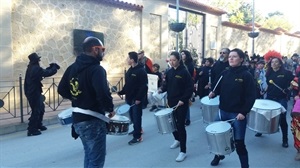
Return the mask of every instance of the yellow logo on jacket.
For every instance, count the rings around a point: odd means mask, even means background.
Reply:
[[[131,76],[136,77],[136,74],[131,74]]]
[[[175,78],[177,78],[181,79],[182,77],[180,75],[176,75]]]
[[[83,92],[79,90],[79,85],[78,78],[72,78],[69,83],[70,83],[71,89],[70,87],[70,91],[73,97],[77,97],[78,95],[82,93]]]

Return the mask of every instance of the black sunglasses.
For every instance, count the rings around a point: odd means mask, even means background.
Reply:
[[[226,52],[220,52],[220,54],[229,54]]]

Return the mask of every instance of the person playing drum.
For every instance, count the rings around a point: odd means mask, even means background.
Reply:
[[[172,68],[171,68],[166,72],[166,76],[165,81],[163,85],[159,90],[159,92],[163,92],[167,91],[168,107],[174,107],[175,109],[173,112],[177,129],[177,130],[172,133],[175,139],[174,143],[169,148],[174,149],[180,146],[180,152],[176,160],[178,162],[184,161],[186,157],[186,140],[187,134],[186,136],[185,122],[186,116],[189,106],[189,100],[193,93],[193,83],[192,78],[183,63],[181,56],[178,52],[172,52],[170,55],[170,60],[169,62]]]
[[[109,111],[109,117],[113,117],[115,115],[114,106],[107,80],[105,69],[100,64],[104,56],[105,49],[101,40],[95,37],[89,36],[84,40],[82,45],[83,49],[83,53],[76,57],[75,62],[67,68],[58,86],[58,93],[63,97],[71,100],[73,109],[72,118],[73,123],[72,128],[72,137],[76,138],[80,137],[85,152],[84,161],[84,168],[96,167],[100,168],[104,166],[106,153],[106,139],[107,131],[106,122],[90,114],[95,113],[105,117],[105,111]]]
[[[290,84],[294,77],[291,71],[289,71],[284,68],[281,54],[275,51],[269,51],[264,55],[264,59],[268,62],[267,66],[266,77],[268,86],[267,89],[267,95],[266,99],[272,100],[277,102],[281,104],[286,110],[287,108],[287,104],[289,96],[290,98],[290,93],[291,87],[290,89]],[[288,127],[286,119],[286,112],[280,114],[280,126],[282,134],[282,147],[287,148],[288,146]]]
[[[233,128],[235,145],[237,153],[239,157],[240,163],[242,168],[249,168],[248,157],[248,152],[245,145],[245,137],[247,121],[246,118],[247,113],[249,113],[255,101],[256,96],[255,91],[256,89],[254,79],[252,75],[245,66],[242,66],[242,64],[245,59],[245,55],[243,51],[237,48],[234,49],[229,52],[229,69],[222,72],[218,78],[217,82],[212,85],[214,89],[210,92],[209,97],[212,98],[218,95],[220,99],[219,110],[220,108],[219,114],[215,119],[224,121],[228,120],[235,119],[232,124]],[[212,160],[211,165],[214,166],[218,165],[220,160],[222,160],[226,157],[223,155],[215,155],[214,159]]]

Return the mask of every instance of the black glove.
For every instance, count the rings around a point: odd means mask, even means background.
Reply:
[[[55,63],[50,63],[52,64],[49,64],[51,68],[53,67],[57,69],[57,70],[61,68],[60,67],[59,65]]]

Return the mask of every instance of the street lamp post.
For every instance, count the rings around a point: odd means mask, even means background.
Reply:
[[[255,32],[255,0],[253,0],[252,9],[252,32],[250,32],[249,31],[248,36],[252,38],[252,55],[254,55],[255,51],[255,42],[254,38],[258,37],[259,33],[260,32]]]

